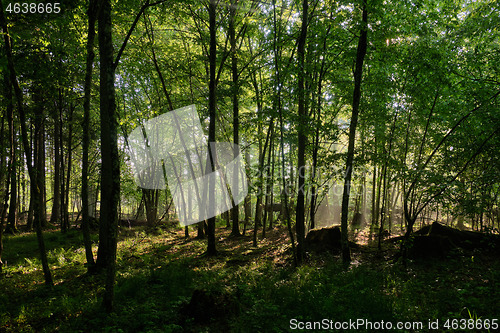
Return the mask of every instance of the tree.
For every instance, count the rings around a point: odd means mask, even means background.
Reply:
[[[299,264],[303,261],[305,252],[305,180],[306,176],[305,163],[305,151],[307,140],[307,123],[306,94],[304,86],[305,76],[304,60],[305,54],[305,45],[307,36],[308,16],[308,0],[303,0],[302,11],[302,19],[300,36],[299,36],[297,49],[298,63],[298,77],[297,81],[298,89],[298,132],[298,160],[297,164],[298,182],[298,188],[296,212],[296,228],[298,245],[297,246],[297,259]]]
[[[118,208],[120,196],[120,170],[117,141],[117,122],[115,92],[115,65],[113,57],[112,27],[111,18],[111,4],[110,0],[105,0],[99,3],[99,12],[97,18],[99,35],[98,35],[100,62],[100,106],[101,128],[101,202],[99,243],[97,265],[106,268],[106,289],[103,302],[106,312],[111,312],[113,308],[114,290],[116,263]]]
[[[212,151],[212,145],[216,140],[215,136],[216,110],[216,72],[217,48],[216,31],[217,27],[216,22],[216,18],[217,0],[210,0],[208,9],[209,11],[209,28],[210,36],[209,59],[209,122],[208,145],[208,151],[209,157],[207,163],[209,163],[210,169],[208,170],[215,170],[215,165],[214,161],[215,155],[215,151]],[[207,255],[217,255],[215,235],[215,216],[211,216],[208,220],[207,236],[208,240],[207,245]],[[210,177],[210,181],[208,190],[209,202],[214,202],[215,198],[215,188],[214,177]]]
[[[7,58],[10,81],[13,87],[20,119],[21,127],[22,140],[27,167],[31,183],[30,187],[35,206],[34,208],[35,212],[39,212],[38,206],[41,193],[38,184],[37,172],[32,163],[32,151],[28,141],[28,134],[26,126],[26,116],[24,111],[23,98],[23,94],[18,82],[12,55],[12,50],[7,25],[4,14],[4,7],[2,1],[0,0],[0,23],[2,27],[4,36],[4,45]],[[43,271],[46,285],[52,286],[53,284],[52,276],[49,268],[41,224],[41,218],[40,214],[35,214],[35,223],[38,245],[40,253]]]
[[[342,260],[345,265],[349,264],[351,260],[348,239],[348,213],[351,184],[352,173],[355,148],[356,129],[359,115],[359,108],[361,97],[361,88],[363,68],[363,63],[367,49],[367,38],[368,24],[367,5],[366,0],[362,1],[362,20],[360,28],[360,36],[358,42],[355,65],[354,76],[354,87],[351,119],[349,127],[349,139],[345,173],[344,185],[342,201],[341,221],[342,253]]]
[[[236,147],[239,143],[239,80],[237,50],[237,43],[235,27],[235,19],[238,6],[238,0],[231,0],[230,16],[229,20],[229,29],[231,52],[231,66],[233,89],[232,93],[233,111],[233,141],[235,146],[234,149],[234,158],[238,157],[239,152]],[[239,206],[235,205],[231,210],[232,226],[232,230],[231,234],[234,236],[240,236],[239,225]],[[239,180],[238,181],[239,172],[238,174],[239,165],[235,165],[234,177],[232,181],[235,188],[238,188]]]
[[[89,168],[90,120],[90,104],[91,96],[92,74],[93,63],[95,55],[94,51],[95,31],[95,23],[98,10],[96,0],[90,0],[87,11],[88,23],[88,33],[86,49],[87,53],[84,88],[84,98],[83,107],[84,115],[82,125],[83,132],[82,145],[82,187],[81,191],[82,205],[82,229],[87,262],[89,269],[95,265],[92,249],[92,245],[90,237],[89,218],[89,191],[88,178]]]
[[[10,203],[8,207],[7,225],[5,229],[6,233],[17,233],[17,205],[18,201],[16,169],[17,164],[16,149],[16,131],[14,121],[14,108],[12,102],[12,85],[11,85],[8,71],[5,72],[5,83],[7,91],[6,98],[7,96],[7,115],[9,131],[10,159],[8,172],[7,174],[10,179]],[[8,193],[8,185],[6,189]],[[8,204],[6,200],[5,205]],[[5,215],[5,209],[3,213]],[[7,192],[6,197],[7,199]]]

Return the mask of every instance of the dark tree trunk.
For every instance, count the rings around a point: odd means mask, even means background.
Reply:
[[[244,201],[244,210],[245,216],[243,232],[242,234],[245,235],[247,226],[250,222],[251,216],[251,198],[250,194],[247,194]],[[246,150],[245,151],[245,160],[246,164],[245,169],[247,176],[248,179],[249,177],[250,170],[249,172],[250,157],[248,149]]]
[[[13,122],[12,87],[11,86],[8,70],[4,74],[4,82],[6,91],[7,105],[6,113],[8,126],[10,151],[10,156],[6,174],[4,180],[4,174],[0,175],[0,180],[3,186],[5,180],[5,192],[0,203],[2,206],[0,216],[0,274],[2,273],[3,265],[2,257],[3,249],[3,238],[4,222],[9,206],[9,187],[16,189],[15,180],[13,185],[11,182],[12,176],[14,174],[15,154],[13,143],[14,143]],[[2,116],[0,139],[3,144],[4,136],[4,132],[5,116]],[[1,170],[3,171],[6,163],[3,154],[0,156],[1,160]],[[11,190],[11,194],[16,191]],[[14,206],[14,216],[16,211]],[[14,180],[17,177],[13,176]]]
[[[239,145],[239,88],[238,61],[236,53],[236,44],[235,21],[236,11],[238,0],[232,0],[231,3],[229,29],[231,52],[231,65],[233,89],[232,93],[233,111],[233,141],[235,145],[234,151],[234,158],[237,158],[239,153],[236,145]],[[232,227],[231,235],[236,236],[240,236],[239,225],[239,206],[235,204],[231,211]],[[233,176],[233,188],[239,188],[239,166],[236,164]]]
[[[275,169],[275,152],[274,141],[273,139],[270,150],[271,158],[271,164],[270,191],[270,201],[271,207],[274,203],[274,185],[275,177],[274,179]],[[270,231],[273,227],[274,217],[274,212],[272,211],[269,215],[269,221],[268,228]],[[264,232],[263,237],[265,237],[265,233]],[[280,214],[281,216],[281,211]]]
[[[203,222],[197,223],[197,234],[196,239],[203,239],[205,238],[204,227],[205,221],[201,221]]]
[[[62,89],[59,89],[59,102],[58,104],[59,108],[59,112],[58,116],[60,124],[59,128],[60,148],[59,156],[60,160],[60,177],[59,181],[60,187],[59,191],[60,197],[60,224],[61,230],[64,234],[67,230],[66,222],[67,220],[66,199],[65,190],[66,188],[65,183],[66,179],[65,174],[66,174],[66,170],[65,166],[66,162],[64,146],[63,124],[64,122],[63,117],[64,111],[63,102]]]
[[[395,115],[393,124],[390,133],[389,143],[389,147],[387,152],[384,147],[384,156],[385,160],[383,170],[382,172],[383,190],[382,206],[380,214],[380,225],[378,237],[378,249],[381,250],[381,244],[384,230],[385,226],[385,220],[387,216],[387,209],[388,193],[387,195],[388,189],[387,176],[387,172],[389,161],[390,156],[392,152],[392,142],[396,125],[397,117]]]
[[[36,174],[36,179],[37,195],[33,198],[37,203],[33,206],[34,210],[34,218],[39,220],[42,228],[47,226],[44,195],[45,191],[45,160],[44,151],[45,153],[44,144],[45,146],[44,137],[44,122],[45,124],[44,114],[43,99],[37,87],[33,94],[33,98],[35,103],[35,107],[34,128],[35,132],[34,137],[34,166]]]
[[[10,157],[8,178],[10,176],[10,204],[8,208],[7,225],[5,231],[7,233],[17,233],[17,201],[18,199],[16,169],[16,146],[13,108],[12,99],[12,87],[11,82],[6,73],[6,81],[5,79],[6,87],[7,109],[7,116],[9,131]],[[9,189],[7,185],[6,191],[8,192]],[[3,231],[3,224],[1,228]],[[4,209],[4,215],[6,210]],[[3,217],[1,222],[3,223]]]
[[[42,120],[39,146],[40,147],[39,154],[39,176],[40,174],[39,184],[41,193],[40,200],[40,212],[42,219],[41,218],[42,227],[47,227],[47,214],[46,201],[47,203],[46,196],[47,191],[46,184],[46,167],[45,169],[46,162],[46,158],[45,135],[45,119]]]
[[[273,127],[270,136],[269,151],[267,156],[266,179],[266,185],[265,200],[264,207],[268,207],[268,205],[272,205],[271,196],[273,182],[271,169],[271,161],[273,149],[274,127]],[[268,211],[267,209],[264,209],[264,213],[262,221],[262,238],[266,238],[266,224],[268,217],[271,221],[272,218],[273,210]]]
[[[54,130],[54,174],[53,197],[53,201],[51,214],[50,223],[55,224],[59,222],[60,218],[60,196],[61,164],[60,154],[61,148],[62,139],[60,136],[60,118],[57,110],[53,110]]]
[[[376,221],[378,217],[376,213],[376,203],[377,173],[377,165],[375,161],[374,164],[374,168],[372,176],[372,183],[371,204],[371,220],[369,234],[369,238],[371,241],[376,225]]]
[[[70,105],[70,109],[68,117],[69,128],[68,132],[67,145],[67,154],[66,158],[67,170],[64,170],[63,175],[64,180],[62,183],[62,189],[61,193],[63,198],[62,202],[63,202],[62,206],[63,210],[62,217],[63,222],[62,226],[63,232],[68,231],[70,227],[69,204],[69,196],[71,175],[72,161],[72,149],[73,127],[73,115],[74,107]],[[61,168],[64,169],[64,163]]]
[[[10,203],[8,208],[7,223],[5,231],[7,233],[17,233],[17,211],[18,201],[17,180],[15,171],[16,169],[15,144],[15,139],[13,135],[11,139],[11,144],[15,145],[13,146],[14,155],[11,154],[12,161],[12,165],[10,166],[11,170],[9,170],[10,174],[10,189],[11,187],[10,196]]]
[[[300,36],[298,40],[297,52],[298,60],[298,114],[299,118],[298,131],[298,162],[297,166],[298,178],[298,188],[296,210],[296,220],[297,246],[297,260],[299,264],[303,261],[305,253],[305,188],[305,150],[307,142],[307,126],[306,93],[304,88],[305,76],[304,60],[305,56],[305,45],[307,36],[308,14],[308,0],[304,0],[302,8],[302,24]]]
[[[92,249],[92,244],[90,236],[89,215],[89,186],[88,182],[89,174],[89,159],[90,133],[90,108],[92,77],[92,71],[95,54],[94,52],[95,26],[97,11],[97,4],[95,0],[90,0],[87,13],[88,19],[88,35],[86,49],[87,53],[85,78],[84,87],[84,99],[83,106],[84,116],[82,126],[83,133],[82,144],[82,187],[81,191],[82,203],[82,231],[88,269],[92,270],[95,264]]]
[[[358,42],[355,68],[354,75],[354,86],[352,110],[351,120],[349,128],[349,140],[346,165],[345,179],[342,203],[341,228],[342,258],[344,265],[348,265],[351,260],[350,251],[348,241],[348,216],[350,192],[355,145],[356,130],[359,112],[359,106],[361,98],[361,89],[363,64],[367,48],[367,26],[368,22],[367,15],[366,0],[363,0],[362,9],[362,19],[360,36]]]
[[[262,185],[264,181],[263,177],[264,171],[264,165],[267,148],[268,150],[269,141],[273,131],[274,127],[274,118],[271,118],[268,129],[264,146],[260,153],[259,170],[259,186],[255,210],[254,232],[253,235],[253,246],[256,247],[257,245],[257,236],[258,228],[261,223],[262,209]]]
[[[34,218],[34,194],[33,194],[30,189],[29,194],[29,201],[27,215],[27,228],[30,232],[31,231],[33,230]],[[31,186],[31,182],[27,184],[26,193],[27,191],[28,193],[27,188]]]
[[[151,189],[143,189],[143,196],[145,205],[147,226],[152,227],[156,225],[158,220],[158,208],[159,190]]]
[[[216,42],[216,12],[217,0],[210,0],[209,7],[209,23],[210,39],[209,62],[209,121],[208,146],[210,167],[210,171],[215,170],[214,163],[215,151],[212,153],[211,143],[215,142],[216,103]],[[208,240],[207,245],[207,255],[217,255],[215,232],[215,216],[211,216],[208,220],[207,236]],[[211,180],[209,186],[209,202],[214,202],[215,196],[215,188],[214,177],[210,177]]]
[[[100,107],[101,129],[101,202],[99,243],[97,263],[100,267],[106,267],[106,277],[104,299],[103,303],[107,312],[111,312],[113,308],[116,261],[117,240],[118,206],[120,191],[120,166],[117,142],[117,120],[115,94],[115,66],[113,59],[112,27],[111,18],[111,0],[102,0],[100,4],[98,19],[98,36],[100,60]]]

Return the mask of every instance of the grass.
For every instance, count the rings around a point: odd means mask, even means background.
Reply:
[[[353,264],[348,271],[343,270],[338,257],[330,254],[310,254],[307,263],[298,268],[291,266],[290,248],[284,227],[271,231],[266,239],[260,240],[258,249],[251,246],[251,236],[230,239],[228,230],[218,228],[219,256],[205,257],[206,240],[183,239],[183,229],[161,229],[153,234],[139,226],[131,229],[125,228],[121,231],[117,261],[116,312],[106,316],[100,305],[105,277],[98,275],[87,275],[81,233],[74,229],[64,235],[57,231],[46,232],[45,237],[55,286],[50,288],[43,285],[43,278],[37,252],[36,236],[30,233],[6,237],[4,255],[5,268],[0,280],[0,332],[279,332],[290,331],[290,320],[294,318],[299,321],[320,321],[326,318],[336,321],[347,321],[361,318],[374,322],[422,321],[426,326],[428,320],[465,319],[475,318],[488,319],[498,318],[500,264],[494,255],[484,253],[470,253],[451,257],[446,260],[410,263],[406,268],[389,260],[393,250],[387,247],[383,253],[366,246],[353,253]],[[212,319],[199,322],[185,312],[194,290],[205,290],[222,303],[223,313],[214,315]],[[209,313],[215,306],[205,306]]]

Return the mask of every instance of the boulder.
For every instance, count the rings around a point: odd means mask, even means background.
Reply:
[[[341,231],[339,226],[332,226],[319,229],[314,229],[310,230],[306,236],[305,243],[308,250],[320,252],[325,251],[339,251],[341,248]]]

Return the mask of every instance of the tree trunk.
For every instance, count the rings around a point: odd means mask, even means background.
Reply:
[[[45,119],[42,119],[40,138],[40,142],[39,147],[40,145],[39,156],[39,176],[40,174],[39,184],[41,193],[40,200],[40,213],[42,218],[41,222],[43,227],[47,227],[48,223],[47,222],[47,211],[46,204],[47,200],[46,199],[47,195],[46,180],[46,162],[45,131]]]
[[[250,193],[248,193],[244,200],[244,212],[245,216],[243,232],[242,234],[245,235],[247,226],[250,222],[251,216],[251,198]],[[247,148],[245,151],[245,170],[247,175],[247,179],[249,179],[250,167],[250,156],[249,151]]]
[[[69,126],[67,144],[67,156],[66,158],[67,170],[62,173],[66,176],[66,180],[62,182],[63,187],[62,192],[62,196],[64,197],[63,204],[63,212],[62,216],[63,222],[63,230],[64,232],[68,231],[70,227],[69,204],[69,197],[71,176],[72,160],[72,149],[73,127],[73,115],[74,107],[70,105],[70,109],[68,119]],[[63,170],[65,165],[62,165]]]
[[[151,189],[143,189],[143,196],[145,205],[146,215],[146,219],[148,227],[152,227],[156,225],[158,220],[158,206],[159,190]]]
[[[277,5],[276,7],[276,2],[273,2],[273,26],[274,30],[273,47],[273,52],[274,64],[276,79],[276,93],[275,104],[279,115],[280,131],[280,144],[281,166],[281,175],[283,187],[281,195],[281,200],[285,208],[285,215],[287,227],[291,243],[294,266],[297,266],[297,262],[296,249],[290,214],[290,205],[289,200],[288,185],[286,181],[285,173],[286,167],[284,143],[284,126],[283,113],[281,99],[281,87],[282,89],[281,80],[280,61],[282,56],[281,47],[282,43],[280,43],[281,28],[278,28],[278,21],[276,13]]]
[[[44,114],[43,99],[39,91],[36,90],[33,94],[33,99],[35,104],[34,131],[35,129],[34,140],[34,164],[36,175],[36,179],[37,195],[33,198],[37,203],[33,206],[34,210],[34,219],[40,218],[40,223],[42,228],[47,226],[44,195],[45,191],[45,171],[44,144],[45,146],[44,137]]]
[[[2,258],[3,248],[3,238],[4,222],[7,211],[9,207],[8,203],[9,199],[9,187],[16,190],[14,168],[15,162],[15,153],[13,145],[14,134],[13,131],[13,116],[12,93],[12,89],[8,73],[4,72],[4,82],[6,91],[7,103],[7,108],[6,113],[9,130],[10,156],[5,179],[3,173],[0,177],[1,183],[5,182],[5,192],[0,203],[2,206],[0,216],[0,274],[2,274],[3,264]],[[3,144],[4,138],[4,124],[5,117],[2,115],[2,127],[0,135],[0,139]],[[3,154],[0,156],[1,160],[1,170],[3,170],[6,163]],[[10,183],[12,178],[14,178],[14,184]],[[11,190],[11,196],[14,191],[15,190]],[[15,206],[14,208],[14,216],[15,214]]]
[[[375,230],[377,217],[376,210],[376,200],[377,178],[377,165],[375,161],[374,163],[372,177],[372,182],[371,203],[371,221],[369,231],[369,239],[372,240],[372,237]]]
[[[236,147],[239,145],[239,84],[238,65],[236,51],[236,44],[235,21],[236,11],[238,0],[231,0],[229,30],[231,50],[231,65],[233,89],[232,93],[233,111],[233,128],[234,156],[235,160],[238,156],[240,150]],[[240,236],[239,225],[239,207],[236,203],[231,210],[232,227],[231,236]],[[233,188],[239,188],[239,165],[236,164],[233,174]]]
[[[315,183],[317,170],[318,160],[318,155],[321,123],[321,108],[323,96],[322,95],[322,87],[323,77],[325,73],[325,65],[326,57],[323,57],[320,70],[318,81],[316,109],[315,133],[313,149],[312,158],[312,173],[311,180],[313,184],[311,190],[310,213],[310,229],[316,228],[315,217],[317,201],[317,191]],[[325,37],[323,47],[323,51],[326,52],[327,46]],[[331,26],[330,24],[327,31],[327,35],[329,33]]]
[[[344,265],[348,265],[351,260],[350,251],[348,241],[348,214],[350,193],[355,144],[356,130],[359,112],[359,106],[361,98],[361,85],[362,79],[363,63],[367,47],[367,8],[366,0],[363,0],[362,9],[362,19],[360,36],[358,43],[354,76],[354,86],[352,110],[351,120],[349,128],[349,140],[347,156],[344,188],[342,202],[341,228],[342,260]]]
[[[264,207],[268,207],[268,205],[272,205],[271,197],[272,187],[273,186],[272,169],[271,165],[272,159],[273,144],[274,138],[274,124],[272,130],[270,134],[269,151],[267,157],[267,167],[265,168],[266,172],[266,183],[265,202]],[[264,209],[264,213],[262,221],[262,237],[265,238],[266,226],[267,218],[272,219],[272,216],[273,212],[272,208],[269,212],[267,209]]]
[[[67,230],[66,221],[67,216],[65,188],[66,188],[65,183],[66,179],[65,175],[66,171],[65,166],[66,162],[64,147],[63,124],[64,124],[63,117],[63,102],[62,89],[59,89],[59,104],[58,102],[59,112],[58,117],[60,124],[59,128],[60,148],[59,159],[60,157],[60,178],[59,182],[60,186],[59,192],[60,196],[60,224],[61,230],[64,234]]]
[[[274,180],[275,166],[275,156],[274,139],[274,135],[272,140],[270,149],[271,159],[270,165],[271,169],[270,174],[270,188],[268,192],[268,193],[270,197],[270,201],[271,207],[274,203],[274,184],[275,178]],[[269,229],[270,231],[273,227],[274,217],[274,213],[272,210],[268,217],[269,219]],[[262,236],[265,237],[265,234]]]
[[[9,173],[7,177],[10,177],[10,204],[8,208],[7,225],[5,231],[7,233],[17,233],[17,201],[18,199],[16,169],[16,141],[15,136],[16,136],[14,124],[14,117],[12,99],[12,87],[11,82],[6,73],[6,96],[8,105],[7,106],[7,115],[9,131],[10,157]],[[3,216],[2,218],[2,228],[3,230]],[[7,186],[6,191],[8,192],[9,188]]]
[[[197,234],[196,239],[203,239],[205,238],[204,227],[205,221],[201,221],[203,222],[197,223]]]
[[[82,230],[88,270],[92,270],[95,264],[92,249],[92,244],[90,235],[89,216],[89,178],[89,159],[90,133],[90,108],[92,77],[92,71],[95,54],[94,52],[95,30],[95,26],[97,11],[97,4],[95,0],[90,0],[87,13],[88,19],[88,35],[86,49],[87,52],[84,88],[84,96],[83,107],[84,117],[82,125],[83,136],[82,141],[82,186],[81,190],[82,204]]]
[[[304,62],[305,54],[305,45],[307,36],[308,16],[308,0],[303,0],[302,13],[302,19],[301,32],[298,41],[297,53],[298,59],[298,114],[299,118],[298,131],[298,162],[297,166],[298,180],[298,187],[296,211],[296,219],[297,249],[297,260],[299,265],[304,260],[305,250],[305,187],[305,150],[307,142],[307,126],[306,93],[304,88],[305,74]]]
[[[260,158],[259,163],[259,178],[258,182],[259,186],[256,203],[255,212],[254,230],[253,239],[253,246],[256,247],[257,245],[257,236],[258,228],[262,222],[261,220],[262,212],[262,186],[264,181],[263,177],[264,171],[264,165],[266,153],[269,143],[270,138],[272,134],[274,127],[274,118],[272,117],[269,125],[264,146],[259,157]]]
[[[50,222],[52,224],[57,224],[60,219],[60,188],[61,172],[60,174],[61,164],[60,153],[61,149],[60,146],[62,142],[62,138],[60,136],[60,118],[56,109],[53,110],[54,132],[53,137],[54,143],[54,172],[53,199],[52,208]]]
[[[209,122],[208,147],[210,167],[210,173],[215,169],[214,159],[215,157],[215,151],[212,151],[212,143],[216,141],[215,134],[216,110],[216,61],[217,57],[216,52],[216,44],[217,46],[216,33],[217,26],[216,21],[216,8],[218,1],[216,0],[210,0],[209,7],[209,25],[210,39],[209,62]],[[211,211],[209,220],[208,218],[207,239],[208,237],[206,255],[217,255],[215,233],[215,216]],[[209,197],[209,202],[215,202],[215,181],[214,177],[210,177],[210,182],[208,191]]]
[[[106,278],[103,304],[107,312],[111,312],[113,307],[116,261],[117,239],[118,207],[120,192],[120,166],[117,142],[117,120],[115,94],[115,66],[113,59],[112,27],[111,18],[111,0],[102,0],[100,4],[98,19],[98,36],[100,60],[100,107],[101,129],[101,202],[99,243],[97,265],[106,268]]]

